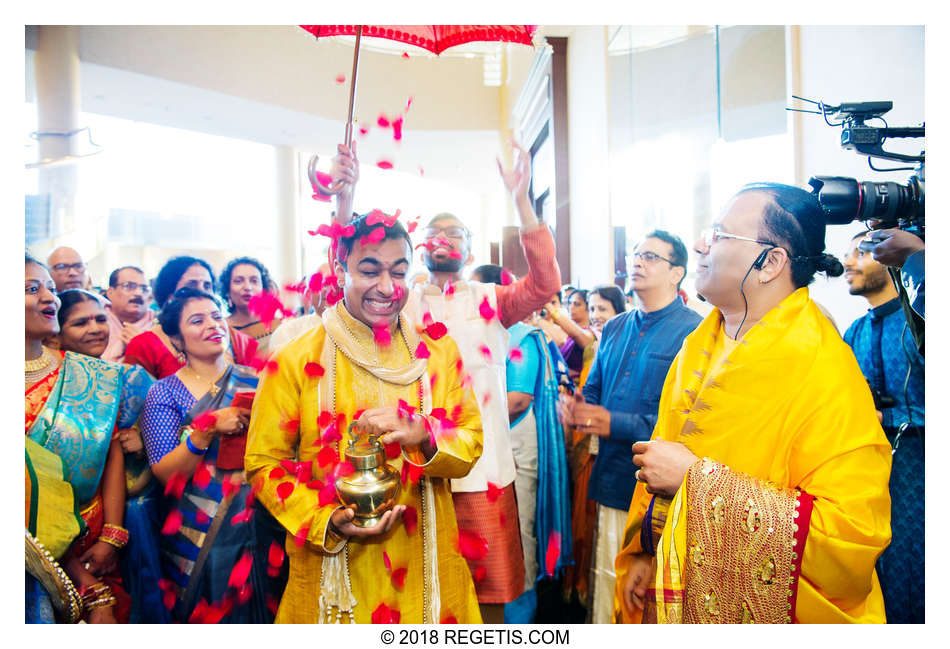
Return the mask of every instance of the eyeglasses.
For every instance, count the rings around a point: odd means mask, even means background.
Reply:
[[[56,264],[52,266],[52,270],[59,272],[63,272],[69,270],[76,270],[81,271],[85,270],[86,266],[85,262],[77,262],[79,263],[68,264],[62,263]]]
[[[701,238],[707,248],[711,247],[716,240],[725,238],[746,241],[768,246],[777,247],[775,243],[767,241],[763,241],[750,238],[725,232],[717,228],[709,228],[702,231]]]
[[[432,238],[443,232],[448,237],[458,239],[464,238],[468,235],[468,231],[464,227],[458,226],[439,227],[431,226],[425,229],[424,233],[426,238]]]
[[[651,251],[645,251],[643,252],[634,252],[632,256],[636,259],[641,259],[649,263],[652,263],[658,260],[664,260],[672,266],[677,266],[673,261]]]
[[[127,292],[133,292],[139,290],[146,294],[150,292],[150,286],[147,284],[140,284],[132,281],[116,284],[117,287]]]

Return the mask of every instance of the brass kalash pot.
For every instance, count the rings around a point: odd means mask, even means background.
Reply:
[[[384,513],[393,507],[400,488],[400,475],[386,463],[385,451],[377,436],[372,435],[362,438],[353,432],[354,421],[348,429],[350,439],[345,452],[345,461],[351,463],[355,473],[337,479],[335,485],[339,499],[344,506],[355,505],[355,517],[352,522],[359,527],[373,527],[378,523]]]

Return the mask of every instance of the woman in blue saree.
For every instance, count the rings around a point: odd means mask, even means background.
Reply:
[[[126,496],[124,524],[130,535],[123,553],[121,565],[122,582],[131,599],[128,621],[132,623],[169,623],[171,619],[162,602],[158,586],[160,575],[158,554],[158,507],[162,492],[162,486],[152,478],[141,437],[138,420],[148,390],[155,381],[140,365],[120,364],[122,388],[116,425],[116,436],[124,454]],[[60,349],[99,359],[108,345],[110,333],[107,317],[100,297],[80,289],[69,289],[58,294],[60,305],[58,316],[60,331],[58,337]]]
[[[243,453],[250,413],[249,406],[258,379],[252,369],[227,363],[228,328],[216,297],[195,289],[179,289],[163,308],[158,320],[164,333],[184,351],[187,363],[174,374],[157,382],[148,392],[141,420],[144,443],[154,476],[165,486],[160,543],[163,599],[177,622],[272,623],[288,575],[282,551],[286,533],[266,510],[257,505],[251,487],[243,478]]]

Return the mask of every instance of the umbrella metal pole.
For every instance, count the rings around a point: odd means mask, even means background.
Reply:
[[[363,25],[357,26],[352,69],[351,73],[348,112],[345,127],[344,144],[348,147],[352,145],[353,118],[359,59],[360,44]],[[311,158],[308,165],[308,177],[315,192],[327,195],[339,194],[345,184],[341,181],[329,187],[325,186],[317,177],[317,165],[319,157],[315,154]]]

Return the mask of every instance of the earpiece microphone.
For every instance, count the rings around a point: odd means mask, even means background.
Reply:
[[[763,250],[753,263],[751,267],[757,270],[761,270],[765,263],[768,254],[773,248],[768,248],[770,249]]]

